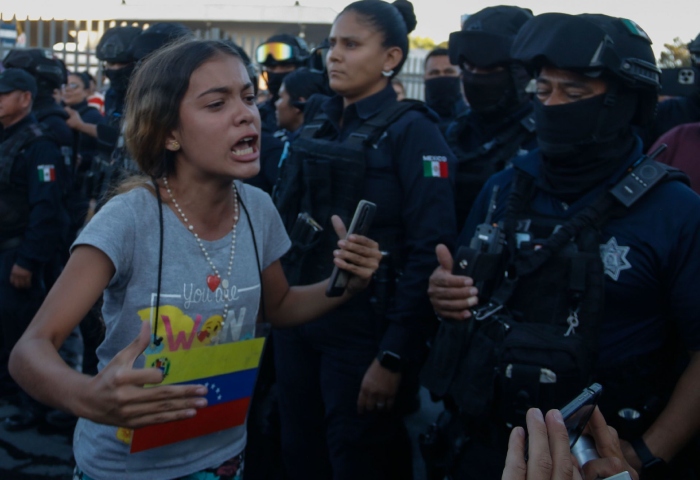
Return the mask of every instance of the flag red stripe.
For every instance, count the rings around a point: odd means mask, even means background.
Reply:
[[[134,453],[198,437],[241,425],[245,423],[250,397],[240,399],[197,410],[197,416],[188,419],[145,427],[134,431],[131,447],[131,453]]]
[[[439,162],[440,168],[440,177],[443,178],[447,178],[448,176],[448,162],[446,161],[442,161],[444,162]]]

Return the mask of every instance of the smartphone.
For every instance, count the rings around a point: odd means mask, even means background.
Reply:
[[[580,437],[594,410],[598,402],[603,390],[602,385],[595,383],[584,389],[582,393],[560,410],[564,420],[569,436],[570,447],[574,446]]]
[[[352,220],[347,232],[346,239],[352,234],[366,235],[372,223],[376,210],[376,204],[365,200],[361,200],[356,209]],[[349,279],[349,273],[335,266],[332,272],[326,291],[326,296],[331,297],[337,297],[343,295]]]
[[[690,67],[661,69],[661,86],[660,95],[673,96],[693,96],[700,92],[700,70]]]

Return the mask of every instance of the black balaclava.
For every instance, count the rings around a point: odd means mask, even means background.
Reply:
[[[104,72],[105,76],[110,80],[110,87],[120,94],[124,95],[128,87],[131,75],[135,68],[135,63],[131,63],[119,69],[105,69]]]
[[[467,71],[462,71],[462,83],[467,100],[472,110],[487,121],[496,121],[507,116],[530,99],[524,91],[531,78],[522,66],[510,64],[503,70],[497,72],[485,74],[474,74]]]
[[[617,89],[613,86],[617,93],[611,92],[571,103],[545,107],[537,98],[534,103],[534,111],[538,144],[543,155],[542,167],[545,189],[564,201],[573,201],[612,175],[627,159],[635,144],[634,136],[629,126],[637,110],[638,94],[627,89]]]
[[[267,71],[265,74],[266,81],[269,93],[271,94],[272,98],[276,100],[278,97],[279,91],[283,83],[284,79],[290,72],[279,73],[275,73]]]
[[[448,117],[452,116],[455,105],[462,97],[459,77],[446,76],[442,76],[425,80],[425,103],[441,117]]]

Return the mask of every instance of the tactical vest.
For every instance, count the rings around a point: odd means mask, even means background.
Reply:
[[[274,201],[292,241],[292,247],[282,261],[290,284],[311,284],[329,277],[333,266],[332,253],[336,246],[337,239],[330,219],[332,215],[338,215],[348,226],[356,207],[365,190],[366,156],[368,148],[375,148],[389,126],[409,110],[428,111],[423,102],[403,101],[395,103],[368,119],[342,142],[323,138],[329,134],[330,123],[326,114],[318,109],[312,119],[306,121],[298,137],[290,146],[289,155],[284,159],[273,195]],[[310,234],[300,233],[308,230],[299,214],[305,214],[311,217],[321,229]],[[380,244],[384,246],[394,241],[387,239]]]
[[[21,152],[25,150],[29,145],[43,137],[51,138],[51,133],[41,124],[31,123],[0,144],[0,233],[7,238],[23,234],[28,224],[30,208],[27,189],[11,183],[11,176],[15,161]]]
[[[474,319],[467,322],[442,321],[422,375],[422,382],[432,393],[449,398],[459,413],[478,422],[494,422],[504,426],[523,425],[525,413],[532,407],[543,409],[560,408],[599,376],[597,367],[599,330],[604,314],[604,270],[600,254],[600,231],[609,218],[624,216],[635,202],[624,205],[608,192],[568,220],[558,219],[538,214],[528,207],[535,191],[534,178],[516,169],[502,227],[505,232],[507,260],[504,275],[488,300],[480,299],[481,306],[474,310]],[[679,180],[689,183],[686,175],[655,162],[657,168],[669,172],[662,181]],[[608,392],[607,396],[624,395],[629,392]],[[630,375],[628,370],[617,372],[621,375]]]
[[[447,131],[447,141],[458,161],[456,174],[455,205],[458,225],[463,225],[479,192],[490,176],[504,169],[518,153],[522,146],[532,141],[535,137],[535,126],[532,112],[520,120],[509,125],[506,129],[489,141],[471,151],[467,151],[462,148],[460,138],[468,127],[469,113],[459,117],[455,126]]]

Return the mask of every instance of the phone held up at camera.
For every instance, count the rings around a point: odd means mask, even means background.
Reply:
[[[595,383],[584,389],[583,392],[561,409],[561,413],[565,423],[569,437],[570,446],[572,449],[579,439],[592,414],[598,402],[603,390],[602,385]]]
[[[365,236],[368,232],[373,220],[376,210],[376,204],[365,200],[361,200],[356,209],[352,220],[347,232],[346,238],[353,234],[361,235]],[[332,272],[326,291],[326,296],[331,297],[337,297],[343,295],[349,279],[349,273],[335,266]]]

